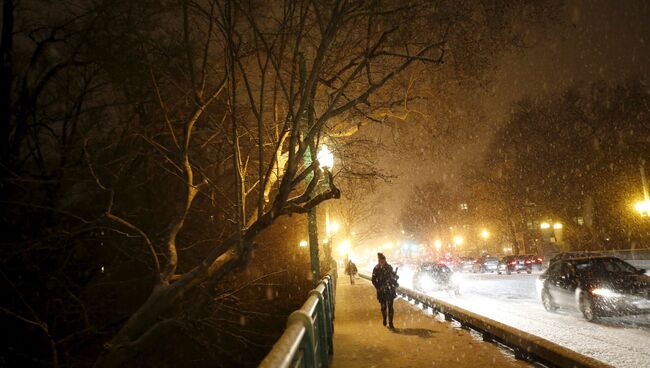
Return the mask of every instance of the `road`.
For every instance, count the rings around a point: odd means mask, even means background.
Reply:
[[[556,313],[546,312],[536,296],[535,285],[536,274],[516,274],[508,275],[457,273],[456,277],[461,281],[461,296],[455,296],[442,292],[434,292],[430,294],[460,307],[541,337],[578,352],[618,367],[650,367],[650,316],[642,316],[611,318],[605,318],[597,323],[586,322],[577,310],[560,310]],[[410,287],[409,269],[400,274],[400,286]]]

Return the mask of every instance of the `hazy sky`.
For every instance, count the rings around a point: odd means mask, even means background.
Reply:
[[[650,1],[633,0],[570,0],[563,14],[563,24],[554,26],[530,48],[514,50],[502,56],[496,63],[496,71],[489,77],[492,81],[488,90],[483,92],[480,101],[486,121],[476,121],[467,123],[482,125],[474,130],[484,132],[472,140],[443,146],[447,157],[436,154],[405,158],[404,154],[385,158],[386,168],[399,177],[390,185],[381,189],[378,195],[386,211],[381,218],[390,224],[394,222],[413,184],[432,178],[450,180],[469,162],[481,160],[482,152],[492,132],[502,123],[510,111],[512,102],[526,95],[540,95],[556,93],[575,82],[603,80],[612,82],[629,78],[639,78],[647,80],[650,73]]]

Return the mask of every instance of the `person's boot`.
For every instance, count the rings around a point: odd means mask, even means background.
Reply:
[[[383,326],[386,326],[387,324],[387,318],[386,313],[382,311],[383,322]]]
[[[389,326],[389,328],[392,329],[390,330],[395,329],[395,327],[392,321],[390,321]]]

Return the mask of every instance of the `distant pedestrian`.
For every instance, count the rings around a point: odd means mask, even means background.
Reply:
[[[394,317],[393,303],[396,296],[396,290],[398,286],[398,277],[391,265],[387,263],[386,258],[383,253],[378,253],[378,264],[374,267],[372,277],[372,282],[377,291],[377,298],[381,306],[381,310],[383,319],[383,325],[386,326],[387,322],[387,313],[388,315],[389,327],[394,330],[393,315]]]
[[[349,275],[351,284],[355,284],[355,280],[354,282],[357,272],[358,272],[357,267],[351,260],[349,260],[346,266],[345,273]]]

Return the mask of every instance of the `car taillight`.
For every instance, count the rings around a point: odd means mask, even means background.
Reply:
[[[538,258],[537,259],[538,262],[542,262],[544,260],[541,258],[542,257]]]
[[[514,265],[516,264],[516,261],[513,261],[509,264]]]
[[[525,262],[526,264],[530,264],[533,262],[529,260],[526,260]]]

